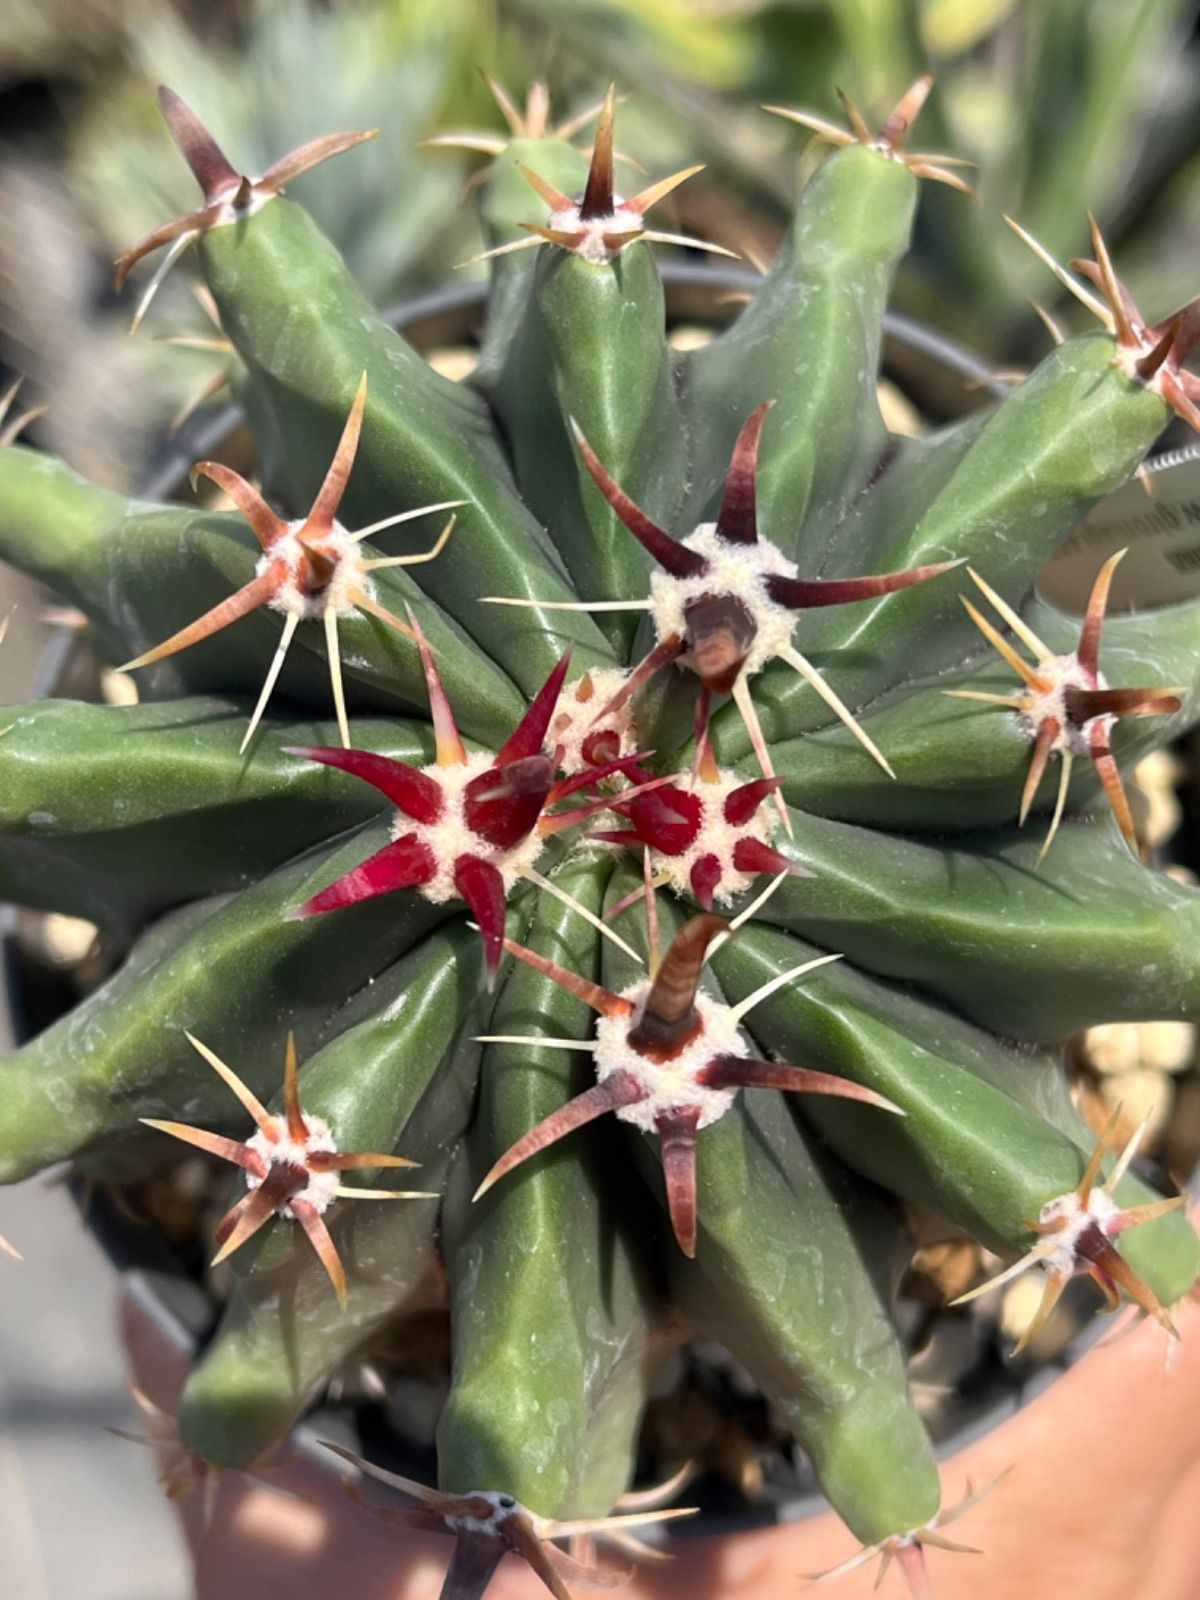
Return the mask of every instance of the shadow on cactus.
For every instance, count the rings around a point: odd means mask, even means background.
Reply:
[[[1109,562],[1081,627],[1033,596],[1036,574],[1096,502],[1131,478],[1175,410],[1195,421],[1194,306],[1148,326],[1124,296],[1096,236],[1099,331],[1061,345],[1001,403],[921,439],[890,438],[876,401],[883,311],[924,175],[963,187],[950,160],[902,150],[929,85],[922,79],[875,138],[852,108],[853,135],[796,115],[838,146],[804,188],[782,253],[726,332],[685,356],[670,347],[653,244],[689,244],[642,221],[683,175],[616,192],[610,92],[589,163],[533,107],[483,148],[492,297],[475,375],[450,383],[379,319],[282,181],[356,137],[321,138],[256,181],[241,180],[177,96],[162,102],[206,201],[122,257],[193,244],[261,450],[262,491],[215,462],[200,465],[235,509],[126,502],[8,439],[0,456],[0,552],[85,613],[100,657],[146,667],[142,704],[100,708],[53,700],[13,709],[4,739],[0,882],[11,899],[102,920],[131,944],[113,977],[0,1067],[0,1176],[13,1181],[61,1159],[118,1180],[164,1163],[163,1129],[244,1171],[215,1237],[233,1276],[219,1329],[191,1372],[178,1415],[179,1448],[214,1468],[246,1469],[272,1452],[349,1359],[418,1306],[449,1308],[451,1361],[434,1489],[367,1467],[405,1497],[384,1519],[457,1535],[446,1595],[481,1596],[504,1553],[521,1554],[552,1594],[597,1577],[593,1540],[644,1554],[630,1528],[683,1513],[629,1495],[645,1408],[665,1357],[694,1336],[719,1343],[752,1375],[862,1549],[924,1585],[922,1548],[978,1497],[944,1509],[934,1449],[911,1391],[888,1267],[908,1250],[903,1217],[920,1207],[1047,1280],[1044,1322],[1069,1278],[1084,1275],[1163,1321],[1198,1278],[1200,1244],[1185,1216],[1134,1172],[1135,1145],[1094,1139],[1066,1091],[1059,1042],[1090,1022],[1200,1017],[1200,896],[1138,860],[1120,769],[1196,721],[1200,606],[1103,619]],[[358,1207],[343,1172],[416,1163],[428,1203]],[[455,536],[414,545],[408,519],[453,506]],[[1050,853],[1020,825],[1046,811]],[[1061,780],[1048,803],[1040,779],[1057,752]],[[973,606],[965,563],[999,621]],[[993,646],[1024,685],[997,678]]]

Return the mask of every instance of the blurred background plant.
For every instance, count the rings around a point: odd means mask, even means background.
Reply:
[[[432,160],[418,146],[444,109],[474,95],[473,53],[492,54],[485,17],[469,0],[378,0],[330,6],[307,0],[270,0],[186,7],[107,0],[104,8],[58,0],[47,15],[18,1],[15,30],[7,23],[4,76],[25,75],[15,116],[4,117],[0,166],[0,209],[8,221],[0,248],[0,313],[5,357],[51,405],[42,436],[84,471],[112,483],[114,471],[143,473],[166,425],[191,396],[219,377],[227,359],[218,351],[125,340],[131,303],[119,305],[110,293],[112,257],[150,227],[195,205],[193,181],[162,131],[153,88],[169,81],[201,108],[238,165],[253,173],[317,132],[372,126],[381,137],[361,150],[352,176],[327,167],[302,179],[304,202],[324,230],[339,239],[364,290],[382,302],[443,274],[456,248],[439,219],[452,214],[462,175],[454,160]],[[213,341],[217,336],[182,271],[165,285],[146,331]],[[76,24],[87,23],[88,50],[77,48]]]
[[[923,142],[978,162],[980,209],[927,185],[914,253],[903,270],[894,305],[971,344],[1001,366],[1037,359],[1047,340],[1027,297],[1047,298],[1045,271],[1002,225],[1009,211],[1063,260],[1086,245],[1085,197],[1092,202],[1134,295],[1157,316],[1182,299],[1200,239],[1200,0],[207,0],[6,0],[0,37],[0,357],[50,408],[36,435],[98,480],[125,489],[140,483],[179,410],[219,383],[228,362],[183,270],[166,286],[139,340],[124,337],[133,299],[119,305],[109,290],[111,257],[148,228],[194,203],[189,176],[162,132],[152,93],[165,80],[194,102],[239,164],[252,172],[317,132],[376,125],[381,135],[346,167],[317,169],[297,189],[322,228],[339,240],[365,290],[382,305],[449,279],[453,265],[480,247],[471,206],[453,204],[484,155],[420,148],[423,138],[455,130],[504,133],[500,114],[475,68],[490,70],[520,98],[534,77],[549,83],[556,116],[580,111],[612,77],[631,98],[622,115],[622,144],[659,169],[705,160],[709,172],[680,194],[680,225],[764,262],[771,256],[791,199],[823,152],[787,123],[762,114],[762,101],[837,116],[836,84],[876,117],[925,66],[938,83],[923,123]],[[186,349],[162,341],[178,334],[196,342]]]

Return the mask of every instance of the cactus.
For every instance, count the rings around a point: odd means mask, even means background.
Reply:
[[[433,1487],[362,1465],[405,1498],[370,1508],[394,1525],[455,1535],[446,1595],[481,1596],[504,1552],[521,1554],[552,1593],[593,1576],[592,1541],[638,1552],[632,1529],[679,1514],[630,1489],[641,1414],[662,1356],[693,1333],[723,1342],[777,1408],[854,1537],[921,1587],[924,1548],[976,1498],[946,1506],[891,1311],[891,1271],[905,1248],[899,1201],[933,1210],[1048,1284],[1039,1322],[1080,1274],[1162,1322],[1200,1274],[1200,1243],[1180,1209],[1130,1170],[1136,1144],[1092,1136],[1068,1096],[1059,1045],[1072,1030],[1105,1021],[1200,1016],[1200,896],[1140,862],[1120,769],[1197,718],[1200,606],[1104,619],[1111,561],[1080,626],[1033,596],[1036,572],[1097,500],[1130,479],[1174,412],[1198,422],[1200,303],[1148,325],[1121,288],[1097,233],[1095,261],[1056,269],[1101,317],[1102,329],[1059,346],[1001,403],[919,441],[889,439],[875,400],[882,316],[924,176],[959,179],[946,158],[904,150],[929,83],[921,79],[874,137],[858,113],[801,195],[786,246],[747,306],[714,343],[680,359],[666,342],[654,244],[681,242],[643,216],[689,173],[616,192],[610,91],[589,163],[533,115],[486,148],[491,307],[475,379],[449,383],[377,317],[281,180],[358,141],[332,134],[244,180],[176,95],[162,105],[205,202],[122,257],[190,244],[237,358],[266,487],[202,462],[233,511],[127,502],[10,439],[0,453],[0,552],[86,613],[99,655],[137,674],[142,703],[99,708],[55,700],[12,709],[1,745],[0,887],[13,900],[97,919],[130,947],[110,980],[0,1066],[0,1176],[12,1181],[59,1159],[119,1182],[170,1160],[165,1132],[244,1169],[215,1239],[234,1276],[219,1328],[187,1380],[177,1442],[203,1473],[267,1458],[340,1366],[381,1327],[424,1307],[449,1305],[453,1356]],[[406,522],[446,508],[456,515],[433,547]],[[417,1163],[419,1196],[391,1171]]]

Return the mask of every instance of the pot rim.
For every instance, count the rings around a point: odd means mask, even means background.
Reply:
[[[1003,398],[1007,386],[995,380],[993,367],[947,336],[911,317],[889,310],[883,314],[884,338],[975,386],[975,394],[984,398]],[[208,457],[245,417],[241,407],[232,402],[214,413],[200,413],[173,437],[162,462],[151,472],[139,494],[144,499],[166,499],[176,493],[196,460]],[[476,279],[423,292],[383,310],[382,319],[396,330],[410,335],[423,323],[457,313],[476,313],[487,305],[489,285],[486,279]],[[743,269],[670,261],[660,266],[660,275],[669,300],[671,290],[696,289],[722,294],[755,290],[763,280],[759,274]]]
[[[100,1194],[93,1197],[83,1217],[91,1234],[117,1271],[123,1294],[137,1314],[147,1319],[167,1345],[192,1364],[215,1324],[214,1306],[205,1290],[181,1270],[178,1258],[154,1230],[135,1226]],[[1090,1318],[1056,1356],[1026,1377],[1010,1371],[1010,1387],[957,1426],[933,1449],[938,1462],[947,1460],[991,1432],[1047,1390],[1105,1336],[1107,1324],[1099,1315]],[[743,1532],[811,1519],[830,1509],[820,1490],[799,1493],[767,1486],[762,1503],[733,1510],[703,1511],[696,1518],[663,1525],[660,1535],[671,1541]],[[178,492],[195,460],[213,455],[245,417],[239,405],[230,404],[208,414],[201,413],[171,441],[166,455],[139,492],[142,499],[169,499]],[[975,385],[976,395],[1000,399],[1008,390],[992,378],[992,368],[956,342],[912,318],[888,310],[882,323],[886,340]],[[487,304],[487,280],[474,280],[418,294],[384,311],[383,318],[398,331],[419,335],[420,324],[480,311]],[[761,276],[743,269],[668,262],[659,269],[669,299],[671,289],[700,289],[718,294],[757,288]],[[6,1021],[14,1040],[24,1037],[13,943],[14,908],[0,907],[0,1031]],[[302,1416],[290,1433],[287,1445],[313,1470],[334,1477],[339,1472],[309,1416]],[[57,629],[45,650],[35,686],[38,696],[51,694],[76,636]],[[83,1213],[83,1183],[72,1181],[69,1191]],[[1200,1198],[1200,1168],[1188,1191]]]

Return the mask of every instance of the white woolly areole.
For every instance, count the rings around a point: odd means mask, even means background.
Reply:
[[[277,195],[275,190],[263,192],[258,187],[259,180],[251,180],[249,197],[243,204],[236,204],[235,199],[241,188],[243,180],[239,178],[226,185],[224,192],[214,197],[213,203],[219,207],[212,219],[205,224],[206,229],[245,221]]]
[[[1108,1224],[1122,1210],[1106,1189],[1096,1186],[1092,1190],[1086,1207],[1074,1190],[1048,1201],[1039,1212],[1039,1221],[1044,1224],[1059,1222],[1063,1224],[1060,1231],[1039,1237],[1033,1252],[1055,1275],[1072,1276],[1077,1269],[1079,1240],[1089,1227],[1096,1226],[1108,1237]]]
[[[898,149],[889,142],[882,133],[867,143],[862,147],[900,165],[908,165],[903,149]]]
[[[493,1491],[470,1491],[459,1498],[468,1499],[480,1499],[488,1502],[493,1508],[491,1515],[485,1519],[468,1516],[446,1516],[444,1520],[447,1527],[457,1531],[501,1537],[501,1524],[516,1514],[523,1512],[532,1517],[525,1507],[512,1496]]]
[[[298,616],[302,620],[319,620],[329,608],[340,616],[355,609],[355,603],[349,596],[352,589],[370,590],[360,548],[341,524],[335,522],[326,536],[311,542],[311,547],[328,556],[334,563],[333,575],[328,585],[315,595],[306,595],[299,586],[299,573],[308,553],[297,536],[306,526],[304,519],[289,522],[285,532],[272,542],[256,564],[255,572],[257,577],[281,562],[287,571],[285,581],[267,602],[273,609]]]
[[[337,1146],[329,1124],[317,1115],[301,1114],[307,1134],[303,1141],[293,1141],[288,1135],[286,1120],[280,1116],[271,1119],[279,1137],[273,1142],[260,1130],[245,1142],[268,1165],[282,1164],[294,1166],[308,1172],[308,1184],[291,1199],[306,1201],[321,1215],[332,1201],[341,1180],[337,1171],[324,1172],[308,1170],[311,1154],[336,1154]],[[245,1177],[248,1190],[256,1190],[264,1180],[247,1170]],[[277,1215],[294,1220],[295,1214],[290,1202],[277,1208]]]
[[[640,213],[627,209],[619,196],[614,196],[614,209],[610,215],[585,220],[580,217],[580,205],[575,203],[552,213],[547,225],[557,231],[585,234],[580,243],[572,248],[573,253],[594,265],[608,265],[619,252],[610,248],[604,241],[604,234],[641,233],[644,229],[644,220]]]
[[[1099,722],[1108,733],[1117,720],[1113,714],[1092,718],[1081,726],[1072,723],[1066,713],[1064,693],[1068,687],[1083,690],[1107,689],[1108,685],[1102,674],[1091,675],[1082,668],[1075,652],[1057,657],[1049,664],[1039,663],[1036,669],[1040,676],[1052,679],[1051,687],[1043,693],[1032,687],[1027,688],[1019,720],[1022,733],[1031,743],[1036,741],[1039,726],[1047,717],[1056,720],[1061,730],[1051,749],[1058,753],[1084,757],[1089,753],[1089,732]]]
[[[764,582],[769,575],[796,576],[798,569],[776,546],[760,537],[753,546],[730,541],[719,534],[715,523],[704,523],[679,543],[704,557],[709,564],[706,573],[682,579],[660,570],[652,571],[650,582],[653,622],[659,642],[671,635],[687,635],[685,608],[703,596],[732,596],[747,610],[756,629],[743,669],[749,675],[757,672],[790,641],[796,622],[795,613],[771,599]]]
[[[433,880],[418,887],[418,892],[436,905],[460,897],[454,882],[454,868],[459,855],[470,854],[485,859],[499,870],[506,895],[540,855],[545,844],[535,829],[509,850],[502,850],[472,831],[464,817],[464,790],[475,777],[493,768],[495,757],[486,751],[469,754],[465,763],[443,766],[433,763],[420,770],[436,781],[443,795],[442,815],[433,823],[420,823],[399,812],[391,829],[392,840],[414,834],[429,850],[437,867]]]
[[[636,747],[631,706],[629,700],[615,713],[596,721],[597,712],[622,689],[629,675],[626,669],[591,669],[584,675],[591,683],[593,691],[587,700],[578,699],[578,690],[584,678],[577,679],[564,687],[549,728],[547,742],[552,747],[561,746],[560,772],[571,777],[586,767],[581,748],[584,739],[591,734],[611,731],[617,733],[619,740],[618,756],[632,754]]]
[[[646,1099],[617,1109],[614,1115],[648,1133],[654,1131],[655,1118],[662,1112],[697,1106],[701,1113],[697,1129],[703,1129],[721,1118],[733,1106],[738,1090],[707,1087],[696,1082],[697,1074],[717,1056],[750,1057],[751,1045],[740,1032],[731,1008],[699,990],[694,1001],[703,1026],[695,1038],[672,1060],[658,1064],[638,1052],[628,1042],[628,1034],[639,1019],[652,983],[645,979],[622,992],[622,998],[633,1001],[638,1009],[633,1017],[602,1017],[597,1021],[594,1060],[597,1081],[601,1083],[618,1071],[630,1074],[646,1091]]]
[[[651,846],[651,863],[656,875],[665,878],[671,887],[684,894],[691,893],[690,873],[695,861],[710,854],[720,861],[722,875],[713,895],[715,903],[725,905],[754,883],[756,874],[739,871],[733,863],[733,851],[740,840],[750,837],[769,844],[778,826],[778,816],[768,805],[761,805],[747,822],[735,825],[726,821],[723,810],[725,798],[748,781],[732,772],[722,770],[715,781],[699,780],[687,790],[700,798],[702,806],[700,829],[692,845],[682,853],[669,855]]]

